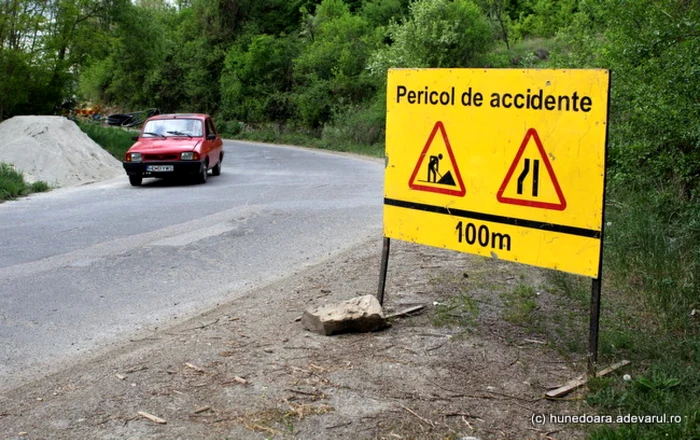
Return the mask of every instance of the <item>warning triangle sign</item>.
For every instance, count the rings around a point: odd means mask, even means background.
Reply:
[[[563,211],[566,207],[567,203],[551,164],[536,130],[531,127],[527,132],[517,153],[497,193],[497,198],[500,203]],[[541,169],[542,165],[546,170],[545,174]],[[517,178],[513,178],[517,170]]]
[[[424,191],[461,197],[467,193],[444,126],[441,121],[437,121],[428,138],[409,180],[409,187],[414,190]],[[441,136],[436,138],[438,131]]]

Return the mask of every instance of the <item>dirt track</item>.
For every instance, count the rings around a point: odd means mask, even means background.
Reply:
[[[568,362],[553,349],[559,342],[548,339],[546,330],[537,334],[502,318],[507,310],[499,294],[523,285],[537,288],[537,319],[542,319],[559,301],[547,291],[541,270],[397,241],[392,242],[385,308],[389,313],[419,304],[429,305],[420,315],[396,319],[391,327],[381,332],[328,337],[306,332],[297,320],[305,308],[376,292],[381,248],[381,237],[336,257],[172,328],[154,329],[108,354],[14,390],[0,397],[0,438],[23,439],[246,439],[281,438],[318,439],[432,438],[521,439],[571,439],[584,437],[576,426],[532,426],[531,418],[534,413],[585,414],[585,402],[573,399],[554,402],[540,398],[549,387],[561,384],[582,373],[585,365]],[[156,423],[139,412],[163,418],[165,424]],[[451,307],[457,297],[470,307]],[[435,326],[440,319],[449,326]]]

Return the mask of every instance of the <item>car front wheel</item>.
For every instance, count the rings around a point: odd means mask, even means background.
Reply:
[[[198,177],[198,182],[203,184],[207,182],[208,174],[208,163],[204,162],[201,167],[199,176]]]
[[[140,175],[129,175],[129,181],[131,185],[136,187],[141,186],[142,182],[142,176]]]

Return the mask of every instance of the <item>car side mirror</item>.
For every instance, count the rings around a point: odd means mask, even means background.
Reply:
[[[130,138],[134,141],[137,141],[139,137],[137,136],[133,136]]]
[[[210,134],[206,136],[207,140],[215,140],[217,136],[214,134]]]

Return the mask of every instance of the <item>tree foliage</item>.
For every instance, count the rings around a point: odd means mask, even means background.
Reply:
[[[221,79],[221,90],[223,105],[222,114],[230,118],[255,123],[270,121],[281,122],[293,116],[289,95],[292,85],[293,60],[298,52],[298,44],[291,40],[263,34],[254,37],[247,47],[233,46],[226,54],[224,70]]]
[[[314,15],[308,17],[302,32],[305,41],[301,52],[294,62],[294,69],[296,88],[296,101],[301,122],[312,128],[318,127],[329,120],[333,108],[338,105],[347,105],[367,100],[373,96],[375,90],[365,71],[367,57],[378,44],[379,37],[366,19],[362,16],[351,13],[349,6],[341,0],[324,0],[316,9]]]
[[[472,0],[419,0],[411,3],[409,17],[400,23],[394,23],[389,26],[388,35],[391,43],[373,56],[371,69],[380,74],[390,67],[471,67],[477,65],[480,56],[485,54],[493,42],[492,30],[483,11]]]
[[[121,0],[111,2],[90,0],[9,0],[0,3],[0,68],[2,72],[0,79],[0,119],[19,113],[41,113],[50,112],[53,105],[72,95],[75,82],[75,76],[90,53],[98,48],[99,39],[115,7]]]
[[[628,184],[636,182],[647,186],[650,178],[659,183],[674,181],[681,184],[686,195],[697,190],[700,182],[700,94],[697,79],[700,75],[700,4],[683,0],[641,0],[627,3],[624,9],[611,7],[620,2],[609,0],[586,3],[564,36],[573,50],[560,62],[585,67],[604,67],[612,70],[611,124],[610,137],[615,178],[624,180]],[[640,166],[646,169],[646,173],[639,173]]]
[[[698,83],[700,72],[700,4],[683,0],[643,0],[624,2],[624,9],[617,0],[598,0],[583,3],[562,37],[571,50],[559,60],[560,65],[583,67],[604,67],[612,70],[609,140],[609,191],[618,204],[626,207],[616,214],[622,227],[611,229],[609,245],[618,266],[626,268],[629,280],[652,292],[655,305],[677,317],[684,317],[689,307],[700,302],[700,210],[700,91]]]

